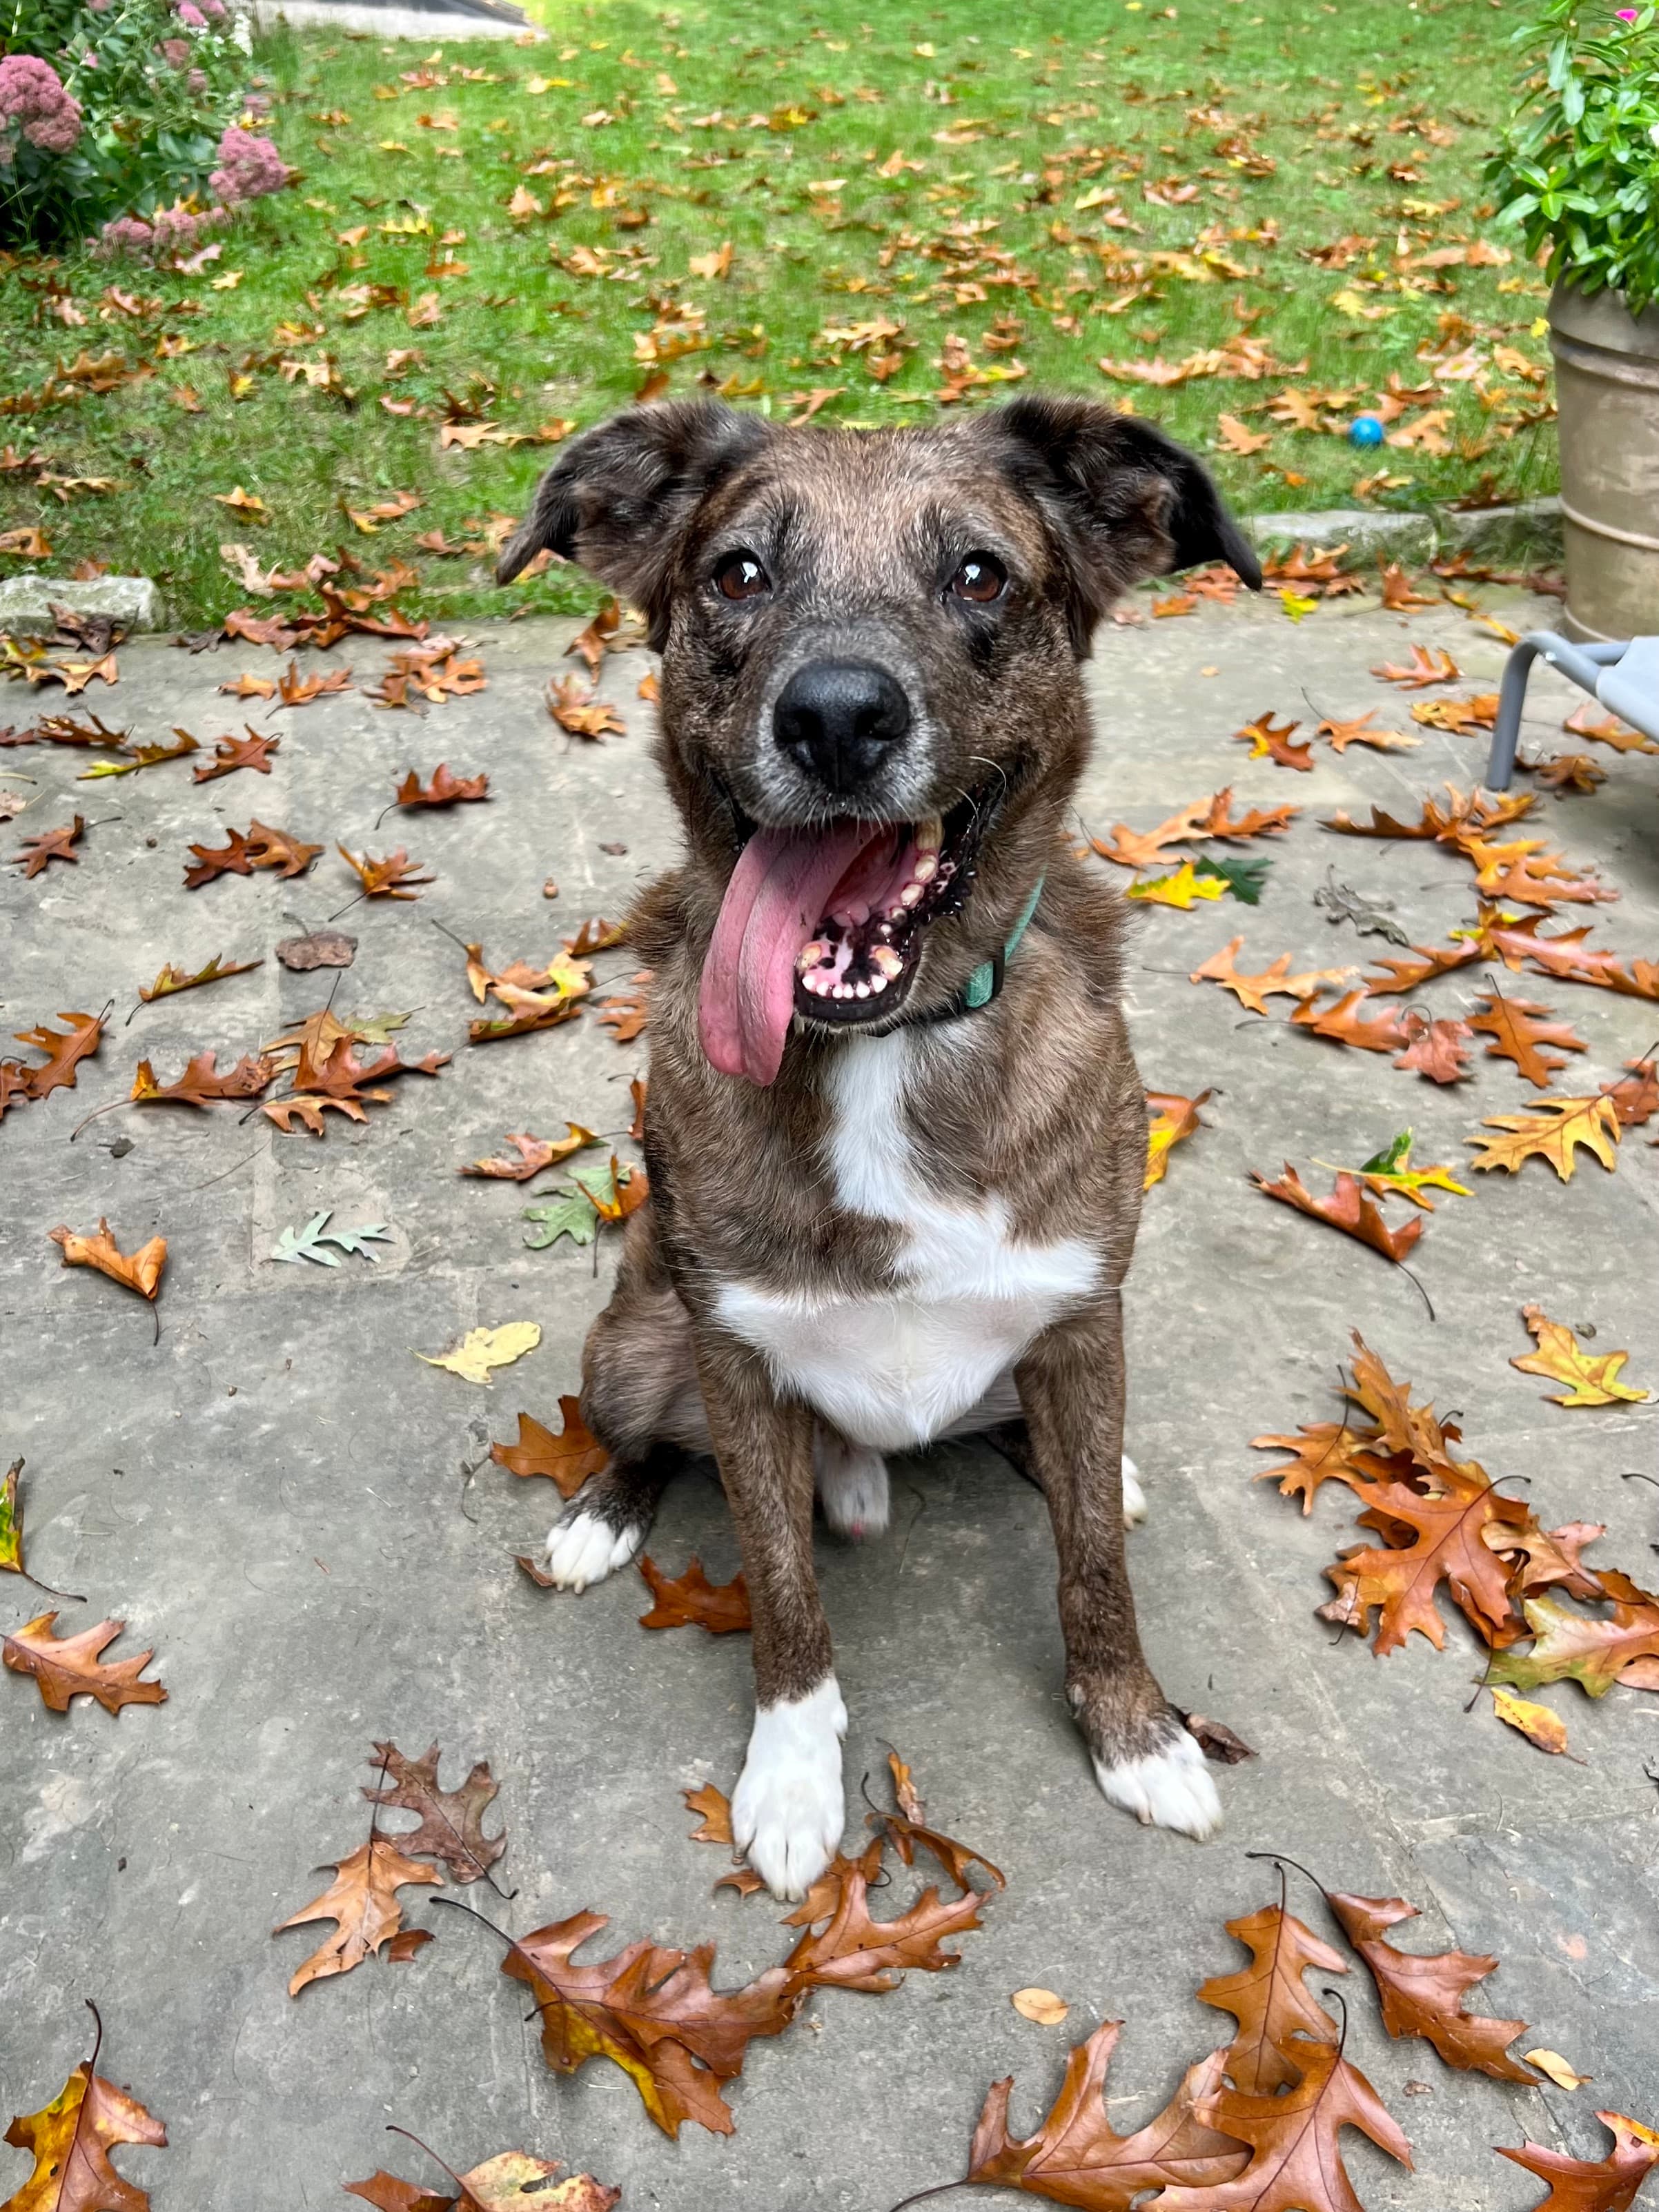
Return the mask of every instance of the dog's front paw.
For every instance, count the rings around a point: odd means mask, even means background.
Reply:
[[[1121,1486],[1123,1521],[1126,1529],[1137,1526],[1146,1519],[1148,1509],[1146,1497],[1139,1478],[1139,1471],[1135,1462],[1125,1453],[1121,1457]]]
[[[841,1842],[846,1818],[840,1745],[847,1727],[847,1712],[833,1674],[805,1698],[757,1708],[744,1766],[731,1804],[733,1842],[778,1899],[797,1902],[829,1864]]]
[[[627,1565],[640,1549],[648,1531],[646,1525],[630,1522],[618,1527],[584,1501],[580,1493],[550,1533],[547,1543],[548,1571],[556,1586],[578,1593]]]
[[[1220,1799],[1197,1740],[1171,1714],[1161,1741],[1154,1740],[1142,1752],[1090,1747],[1100,1790],[1111,1802],[1133,1814],[1143,1824],[1173,1829],[1202,1841],[1218,1832],[1223,1818]]]

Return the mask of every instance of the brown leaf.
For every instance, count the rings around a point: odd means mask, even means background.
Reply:
[[[1659,745],[1613,715],[1599,714],[1594,704],[1587,701],[1565,719],[1563,725],[1564,731],[1606,744],[1620,752],[1659,752]]]
[[[1239,2173],[1250,2155],[1243,2144],[1200,2121],[1195,2108],[1221,2087],[1224,2054],[1218,2052],[1190,2067],[1167,2107],[1130,2137],[1119,2136],[1112,2127],[1102,2092],[1122,2022],[1109,2020],[1068,2055],[1063,2087],[1040,2129],[1027,2139],[1012,2138],[1007,2124],[1012,2076],[992,2084],[975,2129],[969,2156],[968,2182],[1018,2189],[1092,2212],[1127,2212],[1148,2191],[1176,2189],[1200,2192]]]
[[[1200,1745],[1206,1757],[1218,1763],[1236,1765],[1258,1755],[1226,1724],[1194,1711],[1182,1715],[1185,1726]]]
[[[1402,1953],[1382,1940],[1386,1929],[1418,1916],[1419,1909],[1399,1899],[1378,1899],[1327,1892],[1327,1900],[1349,1942],[1368,1966],[1377,1990],[1384,2025],[1391,2037],[1417,2036],[1429,2041],[1448,2066],[1485,2073],[1495,2079],[1533,2084],[1538,2078],[1532,2069],[1506,2055],[1508,2046],[1526,2029],[1527,2022],[1471,2016],[1462,2009],[1462,1999],[1473,1986],[1496,1969],[1498,1959],[1452,1950],[1428,1956]]]
[[[1206,1981],[1197,1993],[1200,2001],[1234,2015],[1238,2030],[1226,2056],[1226,2071],[1240,2091],[1250,2095],[1267,2095],[1299,2080],[1304,2060],[1302,2038],[1311,2038],[1313,2048],[1338,2027],[1307,1990],[1302,1976],[1310,1966],[1332,1973],[1347,1973],[1347,1964],[1297,1918],[1274,1905],[1225,1923],[1228,1931],[1252,1954],[1251,1966]]]
[[[457,1172],[468,1176],[525,1182],[584,1147],[598,1141],[593,1133],[573,1122],[567,1122],[568,1137],[555,1140],[541,1139],[526,1133],[508,1133],[504,1141],[514,1149],[520,1157],[501,1156],[482,1158],[462,1166]]]
[[[1575,2160],[1562,2153],[1528,2142],[1518,2149],[1498,2147],[1498,2153],[1549,2184],[1550,2194],[1534,2212],[1628,2212],[1648,2175],[1659,2162],[1659,2135],[1616,2111],[1598,2111],[1596,2116],[1613,2136],[1614,2148],[1605,2160],[1595,2162]]]
[[[1311,741],[1298,746],[1288,742],[1299,725],[1292,721],[1277,725],[1270,713],[1261,715],[1235,734],[1237,739],[1251,744],[1251,758],[1269,756],[1281,767],[1308,772],[1312,769]]]
[[[430,1937],[424,1930],[402,1930],[402,1908],[395,1893],[408,1885],[441,1886],[443,1878],[431,1865],[405,1856],[394,1843],[375,1834],[349,1857],[335,1863],[337,1878],[326,1891],[272,1931],[276,1934],[298,1925],[331,1918],[337,1923],[335,1934],[295,1971],[288,1986],[290,1997],[315,1980],[346,1972],[390,1943],[397,1944],[393,1957],[404,1960]]]
[[[1285,1162],[1283,1180],[1276,1184],[1253,1170],[1252,1179],[1263,1193],[1356,1238],[1396,1263],[1402,1261],[1419,1240],[1424,1225],[1419,1214],[1393,1231],[1387,1226],[1378,1208],[1364,1192],[1358,1180],[1352,1173],[1340,1172],[1330,1197],[1319,1199],[1304,1186],[1295,1170]]]
[[[156,1297],[167,1256],[167,1241],[157,1234],[131,1255],[122,1255],[109,1231],[106,1220],[100,1218],[97,1235],[82,1237],[61,1225],[48,1232],[49,1238],[62,1248],[64,1266],[88,1266],[153,1302]]]
[[[390,1743],[375,1742],[373,1762],[383,1778],[380,1789],[363,1788],[363,1796],[376,1806],[394,1807],[420,1814],[419,1827],[392,1838],[399,1850],[410,1857],[441,1860],[455,1882],[465,1885],[485,1877],[507,1849],[504,1833],[487,1838],[482,1830],[482,1817],[500,1791],[486,1760],[476,1764],[459,1789],[446,1791],[438,1787],[439,1747],[434,1743],[422,1759],[413,1761]]]
[[[1528,1110],[1519,1115],[1485,1118],[1484,1127],[1502,1132],[1498,1137],[1474,1136],[1466,1141],[1484,1148],[1471,1164],[1483,1171],[1501,1168],[1514,1174],[1529,1157],[1547,1159],[1562,1182],[1570,1179],[1577,1165],[1577,1148],[1584,1146],[1611,1172],[1616,1168],[1616,1150],[1623,1131],[1615,1107],[1607,1095],[1592,1097],[1565,1098],[1555,1096],[1534,1100]]]
[[[1404,995],[1417,990],[1422,983],[1486,957],[1478,943],[1462,943],[1439,948],[1412,947],[1415,958],[1378,957],[1378,965],[1385,971],[1383,976],[1367,979],[1364,988],[1370,998]]]
[[[262,958],[242,963],[227,962],[222,955],[216,955],[198,971],[191,975],[170,962],[164,966],[152,986],[138,988],[138,998],[144,1003],[255,969],[263,963]]]
[[[1466,699],[1443,698],[1414,702],[1410,709],[1413,719],[1419,724],[1460,735],[1490,731],[1495,725],[1499,701],[1498,693],[1478,695]]]
[[[492,1443],[490,1455],[495,1462],[519,1477],[543,1475],[553,1480],[565,1499],[573,1498],[589,1477],[602,1472],[610,1465],[610,1454],[592,1437],[580,1419],[579,1399],[572,1394],[559,1398],[562,1428],[557,1437],[528,1414],[519,1413],[519,1436],[516,1444]]]
[[[1247,1010],[1264,1016],[1267,1011],[1266,1000],[1269,995],[1285,995],[1304,1001],[1311,1000],[1325,984],[1343,982],[1352,971],[1347,969],[1309,971],[1295,975],[1289,974],[1291,955],[1282,953],[1267,969],[1253,975],[1242,975],[1234,965],[1234,959],[1244,939],[1237,935],[1190,975],[1189,981],[1214,980],[1231,991]]]
[[[1283,2095],[1254,2096],[1226,2089],[1198,2100],[1195,2115],[1203,2124],[1247,2142],[1254,2155],[1236,2179],[1216,2185],[1201,2201],[1205,2212],[1352,2212],[1358,2203],[1340,2160],[1340,2129],[1356,2127],[1409,2169],[1412,2164],[1409,2145],[1366,2078],[1343,2057],[1339,2045],[1316,2043],[1295,2045],[1302,2077]]]
[[[425,864],[410,861],[404,848],[399,848],[382,860],[373,859],[366,851],[362,856],[354,854],[341,844],[336,849],[358,875],[365,898],[386,897],[398,901],[412,900],[419,896],[418,887],[435,882],[434,877],[419,872]]]
[[[25,879],[32,878],[41,873],[53,859],[77,866],[79,857],[71,848],[81,842],[86,827],[84,818],[76,813],[70,823],[25,838],[21,849],[13,857],[15,862],[22,865]]]
[[[663,1574],[646,1555],[641,1555],[638,1566],[653,1597],[651,1610],[639,1620],[641,1626],[656,1630],[696,1624],[716,1636],[750,1629],[752,1624],[745,1580],[741,1572],[728,1584],[715,1586],[709,1583],[698,1559],[694,1555],[681,1577],[672,1578]]]
[[[54,1018],[72,1024],[67,1035],[40,1024],[28,1031],[14,1033],[17,1041],[48,1054],[45,1064],[21,1067],[21,1091],[29,1100],[40,1101],[60,1087],[76,1088],[76,1068],[82,1060],[97,1052],[105,1024],[104,1016],[60,1011]]]
[[[89,1694],[112,1716],[131,1704],[159,1705],[168,1694],[160,1681],[139,1680],[154,1651],[117,1661],[100,1662],[102,1650],[125,1632],[125,1621],[107,1620],[72,1637],[58,1638],[52,1632],[58,1613],[48,1611],[0,1639],[4,1665],[12,1671],[33,1676],[48,1711],[68,1713],[73,1697]]]
[[[405,810],[422,806],[442,807],[459,802],[483,800],[488,796],[488,775],[457,778],[442,762],[439,763],[425,787],[421,784],[416,771],[412,768],[397,787],[395,804]]]
[[[228,734],[216,742],[214,763],[193,769],[193,782],[201,783],[215,780],[243,769],[265,775],[270,774],[270,755],[282,747],[279,736],[260,736],[246,725],[246,736],[240,740]]]
[[[276,1072],[274,1063],[264,1057],[245,1056],[231,1068],[222,1072],[216,1070],[216,1052],[211,1048],[195,1054],[177,1081],[165,1087],[158,1084],[149,1059],[139,1061],[129,1101],[137,1103],[174,1103],[204,1109],[213,1101],[239,1101],[258,1097],[269,1085]]]
[[[1212,1095],[1208,1089],[1194,1097],[1148,1091],[1146,1094],[1146,1104],[1152,1117],[1148,1126],[1148,1153],[1142,1188],[1150,1189],[1165,1178],[1170,1154],[1175,1146],[1204,1127],[1198,1109]]]
[[[1384,610],[1390,611],[1408,611],[1435,604],[1434,596],[1419,593],[1413,587],[1407,573],[1398,562],[1390,562],[1382,568],[1382,604]]]
[[[1231,815],[1231,788],[1230,785],[1213,795],[1202,834],[1207,838],[1242,842],[1259,836],[1283,832],[1301,811],[1297,805],[1286,804],[1263,809],[1250,807],[1237,819]]]
[[[1224,807],[1231,791],[1191,803],[1146,834],[1132,832],[1125,823],[1115,824],[1109,840],[1090,839],[1091,848],[1099,856],[1123,866],[1137,869],[1162,864],[1172,846],[1198,841],[1217,834],[1206,826],[1218,803]],[[1233,830],[1232,835],[1248,834],[1240,830]]]
[[[1388,1009],[1375,1020],[1365,1021],[1355,1011],[1367,998],[1364,989],[1349,992],[1331,1006],[1322,1008],[1310,1000],[1298,1006],[1291,1017],[1292,1025],[1306,1028],[1317,1036],[1369,1051],[1393,1052],[1408,1043],[1409,1035],[1398,1014]]]
[[[600,1024],[611,1029],[615,1042],[621,1045],[631,1042],[645,1029],[648,1018],[647,1000],[641,993],[617,994],[596,1003],[597,1018]]]
[[[1480,999],[1482,1012],[1468,1025],[1474,1032],[1488,1036],[1487,1056],[1500,1056],[1512,1061],[1523,1079],[1539,1088],[1549,1088],[1553,1073],[1568,1064],[1556,1054],[1540,1049],[1546,1045],[1558,1045],[1570,1051],[1583,1052],[1588,1048],[1566,1024],[1549,1020],[1553,1010],[1541,1004],[1491,993]]]
[[[1384,663],[1370,671],[1375,676],[1408,690],[1419,690],[1438,683],[1459,680],[1462,672],[1446,649],[1413,644],[1408,648],[1408,660],[1404,664]]]
[[[1465,1079],[1471,1026],[1457,1018],[1430,1018],[1417,1009],[1408,1009],[1401,1019],[1407,1042],[1406,1049],[1396,1056],[1393,1064],[1397,1068],[1413,1070],[1443,1085]]]
[[[1601,1085],[1603,1094],[1613,1100],[1621,1127],[1643,1126],[1659,1109],[1659,1073],[1653,1058],[1625,1062],[1628,1073],[1614,1084]]]
[[[546,693],[547,712],[568,732],[594,741],[609,734],[626,734],[626,726],[611,704],[595,702],[593,684],[574,673],[550,683]]]
[[[195,890],[228,872],[247,876],[254,869],[273,869],[284,879],[303,874],[324,847],[301,842],[288,833],[253,820],[246,834],[231,830],[226,848],[211,848],[194,842],[188,848],[196,860],[185,870],[185,888]]]
[[[525,2212],[532,2205],[537,2212],[608,2212],[620,2201],[622,2191],[599,2184],[591,2175],[573,2175],[556,2183],[560,2166],[521,2152],[506,2152],[459,2176],[459,2196],[436,2196],[381,2171],[362,2182],[343,2185],[346,2191],[366,2200],[380,2212]]]
[[[590,957],[600,951],[623,945],[628,940],[627,923],[613,923],[602,917],[592,917],[584,921],[574,935],[562,940],[566,951],[574,957]]]
[[[149,2193],[130,2183],[114,2169],[107,2153],[119,2144],[167,2147],[166,2129],[133,2097],[94,2073],[94,2060],[82,2063],[49,2106],[33,2114],[13,2118],[3,2140],[33,2154],[35,2172],[9,2202],[9,2212],[150,2212]]]
[[[290,659],[288,672],[278,680],[277,688],[280,706],[296,707],[313,702],[319,697],[350,690],[350,668],[337,670],[327,674],[302,678],[297,674],[297,664]]]
[[[1317,724],[1315,735],[1328,739],[1338,754],[1345,754],[1349,745],[1358,743],[1381,752],[1412,749],[1422,744],[1419,738],[1406,734],[1372,727],[1373,713],[1345,721],[1325,720]]]
[[[276,696],[277,685],[276,679],[243,672],[231,682],[222,684],[218,687],[219,692],[243,700],[250,698],[270,699]]]
[[[334,930],[325,929],[278,942],[275,948],[276,957],[284,967],[295,971],[308,971],[321,967],[348,968],[353,963],[357,941],[355,938]]]

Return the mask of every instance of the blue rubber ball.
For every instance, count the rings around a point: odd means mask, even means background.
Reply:
[[[1381,420],[1376,415],[1362,414],[1355,418],[1350,426],[1347,434],[1350,443],[1358,447],[1376,447],[1383,441],[1384,431]]]

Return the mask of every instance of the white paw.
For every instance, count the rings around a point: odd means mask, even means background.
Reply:
[[[846,1816],[840,1745],[847,1727],[847,1712],[833,1674],[805,1698],[757,1708],[743,1772],[731,1803],[733,1842],[778,1899],[797,1902],[830,1863],[842,1836]]]
[[[550,1530],[547,1544],[548,1570],[556,1586],[580,1592],[629,1563],[641,1547],[647,1531],[642,1527],[630,1527],[619,1531],[598,1515],[577,1506]]]
[[[827,1525],[837,1534],[855,1540],[884,1534],[890,1518],[889,1478],[884,1459],[874,1450],[848,1448],[820,1430],[815,1433],[814,1455],[817,1487]]]
[[[1183,1729],[1161,1752],[1113,1764],[1094,1758],[1095,1773],[1103,1793],[1112,1803],[1133,1814],[1143,1824],[1171,1828],[1203,1841],[1215,1833],[1222,1824],[1222,1809],[1216,1787],[1206,1769],[1204,1753],[1196,1740]]]
[[[1121,1480],[1123,1517],[1125,1528],[1134,1528],[1146,1518],[1147,1499],[1140,1483],[1135,1462],[1126,1453],[1121,1459]]]

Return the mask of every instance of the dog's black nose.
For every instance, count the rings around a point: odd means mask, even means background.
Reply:
[[[907,736],[911,720],[909,703],[902,687],[885,671],[868,662],[812,662],[796,672],[781,694],[774,709],[775,741],[832,792],[848,793],[866,784],[878,769],[889,748]]]

